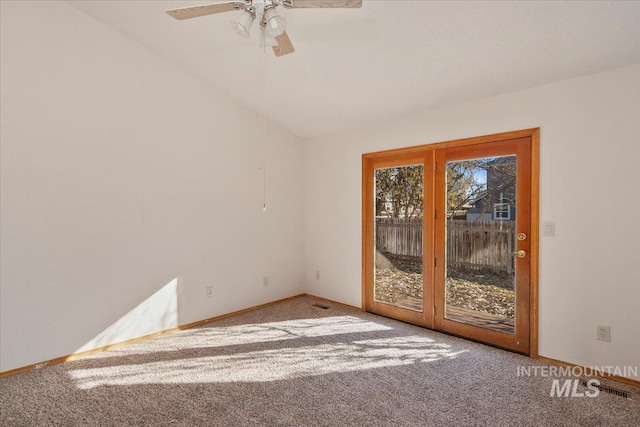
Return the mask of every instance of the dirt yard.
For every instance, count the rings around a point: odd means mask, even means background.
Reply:
[[[486,271],[472,271],[453,269],[449,268],[446,283],[446,303],[453,306],[470,309],[511,319],[515,317],[515,293],[512,280],[506,273]],[[376,300],[394,304],[408,297],[422,299],[422,264],[419,258],[397,256],[386,253],[377,255],[376,264],[375,295]]]

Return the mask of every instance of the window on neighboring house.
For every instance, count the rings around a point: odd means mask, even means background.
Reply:
[[[510,205],[507,203],[495,203],[494,206],[494,219],[497,220],[511,220],[511,212]]]

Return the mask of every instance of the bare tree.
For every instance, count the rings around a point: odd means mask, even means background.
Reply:
[[[500,200],[513,204],[515,197],[515,184],[516,178],[515,157],[507,156],[449,162],[446,167],[446,174],[447,208],[448,212],[465,211],[474,203],[483,200],[481,205],[483,213]],[[424,208],[423,181],[423,169],[421,165],[379,169],[375,171],[375,190],[376,216],[386,215],[391,218],[403,218],[422,217]],[[501,194],[501,200],[496,196]],[[486,173],[487,179],[483,179]]]
[[[478,218],[492,208],[494,203],[503,202],[511,204],[515,203],[516,166],[514,156],[492,157],[472,160],[452,162],[447,165],[447,208],[451,212],[467,208],[472,204],[478,203],[482,210]],[[479,180],[481,170],[486,172],[486,180]]]

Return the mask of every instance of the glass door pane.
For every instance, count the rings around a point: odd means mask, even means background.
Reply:
[[[446,234],[445,318],[451,320],[509,334],[515,334],[516,302],[516,275],[514,257],[516,233],[516,155],[446,162]]]
[[[424,204],[423,179],[424,169],[422,165],[405,166],[375,169],[374,174],[375,214],[374,229],[374,300],[406,309],[423,312],[423,216]]]

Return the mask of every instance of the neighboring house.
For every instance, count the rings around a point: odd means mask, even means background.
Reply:
[[[467,210],[466,217],[467,220],[515,220],[516,211],[515,207],[516,181],[516,160],[515,156],[508,156],[506,157],[500,157],[488,162],[482,166],[486,171],[487,175],[487,191],[480,197],[471,203],[471,208]]]
[[[515,220],[515,212],[516,212],[514,200],[504,199],[488,199],[487,197],[483,197],[472,202],[472,207],[466,213],[466,220]]]

